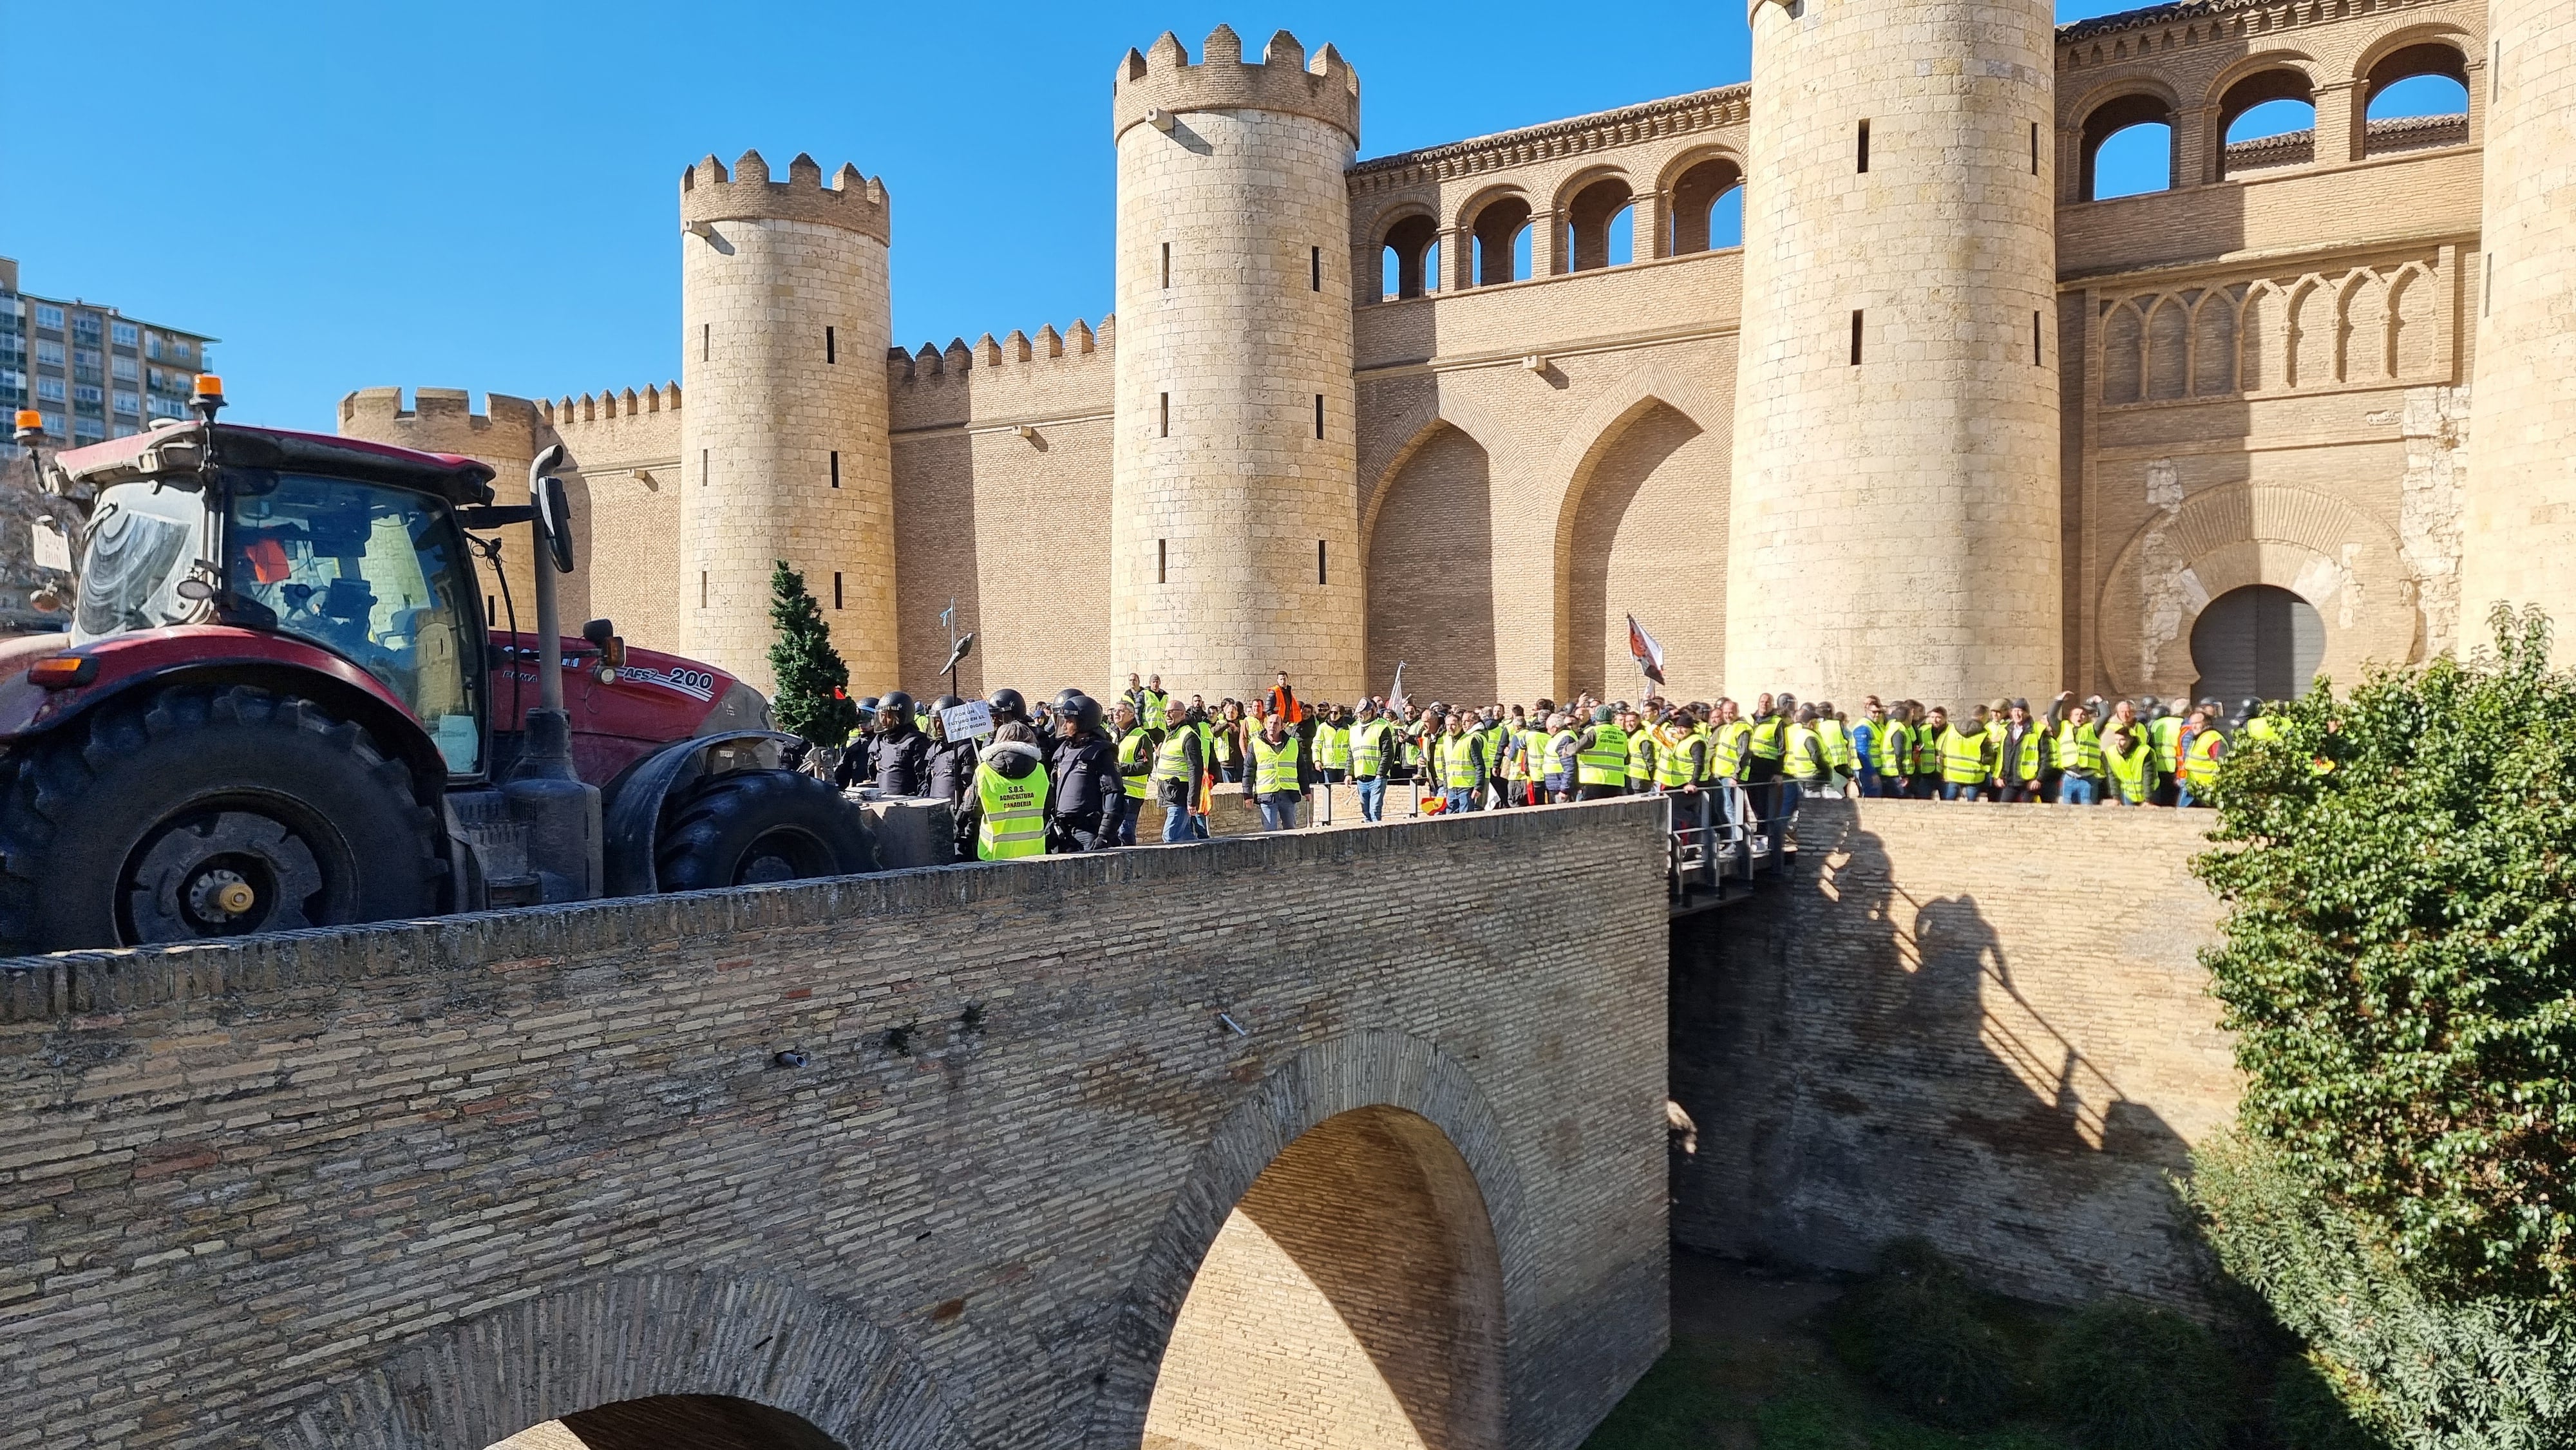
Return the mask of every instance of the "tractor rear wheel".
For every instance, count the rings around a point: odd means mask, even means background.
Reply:
[[[867,872],[876,868],[862,813],[825,782],[794,771],[750,768],[714,775],[669,806],[655,856],[659,883],[663,891],[685,891]]]
[[[131,703],[112,703],[19,758],[0,805],[0,950],[17,953],[177,942],[434,914],[447,868],[437,848],[437,814],[417,799],[410,771],[360,727],[307,700],[248,687],[179,686]]]

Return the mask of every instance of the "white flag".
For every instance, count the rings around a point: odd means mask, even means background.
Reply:
[[[1659,645],[1631,614],[1627,616],[1630,651],[1638,663],[1643,674],[1657,685],[1666,683],[1663,671],[1664,655]]]
[[[1387,711],[1400,717],[1407,711],[1407,702],[1403,694],[1402,681],[1404,662],[1400,661],[1396,668],[1394,680],[1387,701]]]

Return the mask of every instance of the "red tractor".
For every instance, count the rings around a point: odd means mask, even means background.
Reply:
[[[487,464],[350,439],[215,423],[220,384],[202,379],[197,419],[61,453],[45,468],[29,414],[19,433],[58,515],[38,525],[38,560],[71,566],[74,589],[37,602],[71,610],[70,632],[0,640],[0,954],[174,942],[535,903],[863,872],[876,865],[865,813],[824,782],[778,766],[793,738],[774,731],[765,699],[718,669],[626,646],[601,619],[573,639],[558,634],[550,571],[572,569],[561,484],[530,469],[531,502],[496,505]],[[529,524],[537,558],[537,632],[489,630],[472,557],[498,564],[498,530]]]

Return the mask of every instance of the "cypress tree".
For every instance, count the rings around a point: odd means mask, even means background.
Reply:
[[[857,725],[857,705],[847,697],[848,669],[831,642],[829,628],[800,574],[782,560],[774,561],[770,615],[778,635],[767,654],[775,679],[773,711],[780,728],[799,735],[821,749],[838,749]]]

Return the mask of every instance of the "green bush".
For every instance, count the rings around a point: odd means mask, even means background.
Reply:
[[[1938,1251],[1919,1239],[1904,1239],[1883,1249],[1877,1271],[1838,1301],[1829,1329],[1837,1351],[1910,1414],[1948,1429],[1973,1430],[1992,1425],[2012,1409],[2018,1393],[2011,1346],[1986,1316],[1984,1299]]]
[[[2239,1123],[2391,1249],[2399,1269],[2437,1295],[2560,1296],[2576,1290],[2576,947],[2576,678],[2548,670],[2548,620],[2496,610],[2494,654],[2466,664],[2445,656],[2415,671],[2379,671],[2341,701],[2322,682],[2276,717],[2277,741],[2248,741],[2220,774],[2217,850],[2197,859],[2195,871],[2229,907],[2220,945],[2204,955],[2246,1078]]]
[[[2221,1134],[2193,1150],[2194,1174],[2184,1190],[2226,1272],[2259,1293],[2284,1325],[2312,1346],[2345,1405],[2366,1428],[2409,1450],[2539,1450],[2576,1444],[2576,1315],[2564,1300],[2505,1296],[2435,1297],[2413,1278],[2368,1216],[2340,1206],[2266,1144]]]
[[[2386,1450],[2387,1441],[2355,1418],[2343,1399],[2348,1391],[2337,1383],[2343,1378],[2314,1355],[2285,1357],[2276,1369],[2268,1417],[2274,1437],[2285,1450]]]
[[[2127,1299],[2108,1299],[2087,1307],[2062,1329],[2051,1344],[2043,1373],[2050,1408],[2077,1442],[2089,1450],[2217,1450],[2225,1441],[2235,1402],[2233,1370],[2208,1331],[2189,1319]]]

